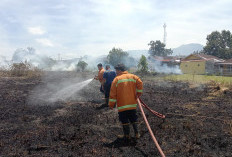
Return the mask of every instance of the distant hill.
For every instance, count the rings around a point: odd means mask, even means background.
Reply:
[[[178,55],[182,55],[186,56],[189,55],[195,51],[199,51],[203,50],[203,45],[195,43],[190,43],[192,44],[187,44],[179,46],[179,47],[171,49],[173,50],[173,54],[171,55],[175,56]],[[140,55],[145,55],[147,58],[149,55],[148,50],[127,50],[129,51],[125,51],[129,53],[129,55],[135,58],[139,58],[142,56]]]
[[[203,50],[203,45],[195,43],[191,43],[191,44],[182,45],[176,48],[172,49],[173,50],[173,54],[172,54],[173,56],[178,55],[185,55],[185,56],[189,55],[195,51],[199,51]]]

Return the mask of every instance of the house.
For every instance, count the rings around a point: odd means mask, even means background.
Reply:
[[[191,54],[185,58],[181,60],[180,67],[182,73],[187,74],[214,74],[217,67],[218,66],[217,63],[221,63],[225,61],[224,60],[217,57],[211,55],[201,54]]]
[[[166,73],[181,74],[181,72],[179,68],[179,66],[181,58],[178,56],[149,56],[148,59],[148,66],[150,71],[154,71],[160,73]]]
[[[224,61],[226,62],[218,63],[216,65],[216,73],[220,75],[223,75],[232,76],[232,57],[231,59]]]
[[[162,65],[166,65],[170,67],[173,66],[179,65],[180,61],[180,58],[172,56],[149,56],[148,59],[153,62],[157,62],[160,63],[161,67]]]

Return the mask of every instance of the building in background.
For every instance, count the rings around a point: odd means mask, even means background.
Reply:
[[[224,62],[224,60],[217,57],[211,55],[201,54],[192,54],[181,60],[180,67],[182,73],[187,74],[215,74],[218,72],[216,71],[221,71],[219,64]]]
[[[216,74],[228,76],[232,76],[232,57],[231,59],[224,61],[226,62],[218,63],[216,65],[216,71],[215,69],[216,73]]]

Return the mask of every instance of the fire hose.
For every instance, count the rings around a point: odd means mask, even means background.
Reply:
[[[165,117],[165,115],[159,113],[149,108],[141,99],[142,98],[138,98],[141,103],[141,105],[147,109],[153,114],[159,117],[164,119]]]
[[[155,115],[162,118],[165,118],[165,116],[157,112],[152,110],[142,101],[141,100],[140,98],[137,99],[138,105],[142,113],[142,115],[146,124],[147,127],[152,138],[154,142],[162,157],[166,157],[165,156],[159,144],[158,143],[158,142],[155,137],[152,130],[151,129],[145,114],[142,107],[143,106],[146,108]]]

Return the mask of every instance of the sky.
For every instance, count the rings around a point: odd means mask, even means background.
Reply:
[[[192,43],[206,44],[206,37],[213,31],[232,30],[232,0],[0,0],[0,56],[11,57],[16,49],[21,48],[33,47],[38,54],[45,55],[55,58],[59,55],[64,58],[72,58],[87,55],[96,56],[107,55],[113,47],[120,48],[124,50],[145,50],[149,49],[148,43],[152,40],[154,41],[158,40],[163,41],[164,31],[163,25],[166,23],[167,40],[166,45],[167,48],[175,48],[181,45]]]

